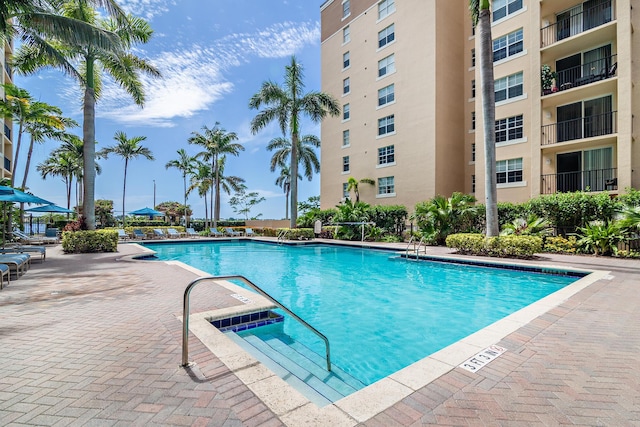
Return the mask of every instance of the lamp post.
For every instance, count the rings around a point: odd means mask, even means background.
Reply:
[[[152,208],[155,209],[156,203],[156,182],[157,181],[153,180],[153,204]]]

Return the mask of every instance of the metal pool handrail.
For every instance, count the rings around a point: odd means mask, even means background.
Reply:
[[[269,300],[299,322],[308,329],[315,334],[325,342],[326,354],[327,371],[331,371],[330,349],[330,345],[327,337],[290,310],[262,289],[243,276],[237,275],[229,276],[213,276],[201,277],[192,281],[186,288],[183,299],[183,323],[182,346],[182,362],[181,366],[185,367],[189,365],[188,358],[188,347],[189,315],[190,310],[189,303],[189,296],[192,289],[199,283],[206,280],[240,280]]]

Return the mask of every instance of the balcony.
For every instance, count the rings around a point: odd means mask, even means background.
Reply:
[[[5,124],[4,125],[4,135],[5,135],[7,139],[11,141],[11,128]]]
[[[556,87],[561,91],[586,85],[606,79],[615,77],[617,69],[617,55],[611,55],[611,56],[594,61],[589,62],[562,70],[557,71],[555,79]],[[543,90],[542,96],[548,95],[554,92],[548,90]]]
[[[541,175],[541,194],[553,194],[563,192],[588,191],[589,192],[617,190],[617,168],[610,168],[608,169],[603,169],[580,171]]]
[[[11,171],[11,160],[7,159],[9,158],[4,157],[4,169],[8,171]]]
[[[601,26],[615,19],[611,0],[607,0],[587,9],[582,9],[582,3],[568,11],[557,15],[556,18],[557,22],[541,28],[541,49],[563,40]]]
[[[542,126],[541,133],[541,145],[543,146],[555,144],[563,142],[596,137],[613,134],[617,132],[616,119],[616,111],[612,112],[589,116]]]

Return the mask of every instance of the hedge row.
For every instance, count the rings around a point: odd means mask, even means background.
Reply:
[[[531,258],[537,253],[541,252],[543,247],[543,241],[541,237],[513,235],[508,236],[486,237],[482,234],[468,233],[450,234],[446,239],[446,243],[447,247],[455,249],[461,254],[497,257]]]
[[[62,233],[62,248],[65,253],[84,253],[107,252],[117,252],[118,236],[117,231],[111,230],[97,230],[93,231],[87,230],[81,230],[79,231],[66,231]]]

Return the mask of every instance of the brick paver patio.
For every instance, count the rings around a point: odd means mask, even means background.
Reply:
[[[123,256],[140,252],[136,245],[122,244],[116,254],[62,255],[59,245],[49,248],[45,263],[34,262],[31,270],[0,292],[0,425],[164,425],[269,426],[283,425],[280,419],[195,337],[190,339],[190,358],[196,364],[188,370],[179,367],[181,355],[181,304],[185,285],[198,276],[180,267],[162,262],[120,260]],[[611,271],[613,278],[601,279],[498,343],[509,350],[475,374],[457,368],[364,423],[368,426],[471,425],[589,425],[629,426],[640,425],[640,291],[640,261],[553,255],[535,263]],[[191,312],[238,305],[226,289],[204,286],[193,291]],[[431,253],[448,253],[445,248],[436,248]]]

